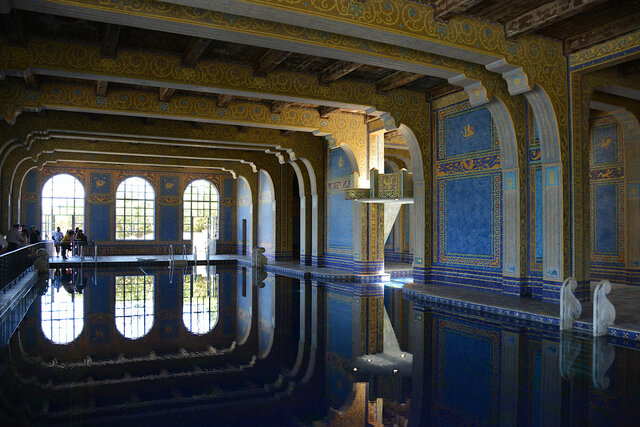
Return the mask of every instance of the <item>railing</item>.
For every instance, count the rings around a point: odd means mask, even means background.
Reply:
[[[22,247],[10,252],[0,255],[0,291],[5,292],[15,280],[20,278],[31,269],[36,258],[36,251],[41,248],[46,248],[50,257],[53,252],[53,241],[44,241]]]

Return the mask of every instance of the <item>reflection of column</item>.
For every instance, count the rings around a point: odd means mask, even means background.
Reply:
[[[521,340],[520,333],[509,331],[502,331],[501,342],[501,369],[500,376],[501,380],[500,389],[500,415],[501,425],[510,426],[516,426],[518,423],[518,406],[520,399],[521,376],[520,358],[522,357]]]
[[[431,352],[431,313],[424,307],[414,305],[412,312],[412,342],[409,349],[413,355],[412,389],[409,422],[409,426],[424,426],[429,425],[431,402],[430,392],[432,359]]]
[[[355,274],[372,274],[384,272],[384,205],[381,203],[365,203],[354,201],[353,204],[354,213],[353,218],[353,230],[354,264],[353,269]]]
[[[560,425],[561,418],[562,388],[562,383],[559,372],[558,363],[559,359],[558,344],[547,341],[542,341],[542,368],[540,373],[541,377],[540,381],[541,385],[540,396],[540,425],[549,426],[555,426]]]

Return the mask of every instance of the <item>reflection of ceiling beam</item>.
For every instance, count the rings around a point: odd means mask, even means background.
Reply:
[[[182,65],[186,67],[193,67],[204,52],[211,42],[211,40],[207,39],[194,37],[190,39],[184,54],[182,61]]]
[[[21,11],[14,9],[8,13],[0,15],[3,26],[10,43],[25,46],[28,40],[24,29]]]
[[[28,71],[24,78],[25,78],[25,82],[27,86],[30,90],[38,90],[39,88],[38,80],[34,74],[29,71]]]
[[[97,81],[96,84],[96,96],[100,96],[105,97],[107,94],[108,82],[106,81]]]
[[[507,37],[517,37],[534,31],[570,17],[586,10],[596,4],[605,0],[555,0],[544,4],[505,23],[505,31]]]
[[[326,119],[330,113],[340,110],[340,108],[336,107],[332,107],[324,106],[319,108],[319,114],[320,118]]]
[[[327,84],[337,80],[342,77],[354,71],[363,65],[351,62],[341,61],[335,61],[320,72],[318,79],[321,84]]]
[[[448,83],[445,83],[429,88],[426,93],[427,100],[438,98],[458,91],[463,90],[463,87],[452,85]]]
[[[469,9],[482,2],[484,0],[436,0],[432,2],[435,11],[434,14],[435,18],[440,19],[449,19],[452,15],[456,14],[463,13]]]
[[[273,49],[268,49],[262,56],[258,61],[255,70],[255,76],[264,76],[274,69],[291,55],[291,52],[287,52]]]
[[[162,87],[164,88],[159,88],[159,101],[162,102],[168,102],[175,92],[175,89],[171,88],[166,88]]]
[[[390,90],[395,88],[400,87],[414,81],[422,77],[424,75],[400,71],[397,71],[390,75],[381,79],[376,82],[376,91],[382,92]]]
[[[628,15],[621,18],[592,27],[581,33],[565,39],[565,50],[568,52],[574,52],[597,43],[611,39],[635,30],[640,27],[640,12]]]
[[[233,96],[232,95],[220,94],[217,98],[217,107],[220,108],[226,108],[230,102],[233,98]]]
[[[101,56],[111,58],[115,58],[119,41],[120,30],[121,28],[119,25],[107,24],[105,30],[103,38],[103,42],[101,50]]]
[[[640,101],[640,89],[636,89],[632,88],[619,86],[615,85],[609,85],[607,86],[602,86],[597,88],[597,91],[625,98],[634,99],[632,100]]]
[[[273,114],[279,114],[286,108],[294,104],[292,102],[280,101],[273,101],[270,107]]]

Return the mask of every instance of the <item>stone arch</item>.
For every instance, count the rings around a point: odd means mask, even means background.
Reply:
[[[252,189],[249,181],[244,176],[240,175],[238,177],[238,187],[237,194],[238,200],[236,213],[238,222],[238,227],[236,236],[237,246],[237,253],[242,254],[250,254],[255,242],[253,240],[254,236],[252,231],[253,229],[254,216],[253,207],[253,198]],[[242,220],[246,220],[246,229],[243,230],[242,224]]]
[[[431,203],[426,200],[424,170],[422,152],[418,141],[413,131],[406,124],[400,124],[398,130],[405,140],[409,149],[413,171],[413,224],[414,224],[412,236],[413,260],[413,270],[414,280],[419,280],[424,281],[426,273],[426,265],[425,236],[429,230],[428,235],[431,235],[431,224],[426,221],[425,203]],[[424,226],[418,226],[418,224],[424,224]]]
[[[566,273],[564,269],[564,226],[562,161],[561,157],[559,128],[553,106],[548,96],[544,90],[536,85],[532,90],[524,94],[534,113],[540,139],[543,182],[543,282],[555,282],[559,284],[563,279]],[[557,299],[559,291],[556,285],[551,290],[543,283],[543,298]]]
[[[258,179],[258,211],[256,221],[258,226],[257,239],[257,246],[265,248],[265,256],[271,260],[275,260],[276,242],[276,206],[275,187],[271,176],[265,169],[260,169]]]
[[[520,167],[518,160],[517,137],[511,114],[503,101],[496,95],[487,105],[496,128],[499,144],[501,160],[502,178],[502,258],[503,286],[503,291],[520,294],[522,289],[509,289],[514,287],[519,288],[518,285],[509,286],[507,276],[515,280],[520,278],[524,271],[521,263],[520,244],[521,240],[520,223],[521,218],[520,211],[520,188],[521,184],[520,173]]]

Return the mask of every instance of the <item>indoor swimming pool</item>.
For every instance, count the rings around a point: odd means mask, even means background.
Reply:
[[[57,268],[33,287],[33,302],[1,356],[0,415],[3,425],[170,425],[174,426],[201,425],[317,426],[332,425],[390,426],[463,425],[634,425],[640,414],[640,353],[637,342],[611,337],[592,338],[582,334],[558,333],[557,327],[440,304],[431,304],[408,297],[399,282],[383,285],[315,282],[266,273],[260,276],[250,268],[199,266],[182,269],[152,266],[95,268]]]

